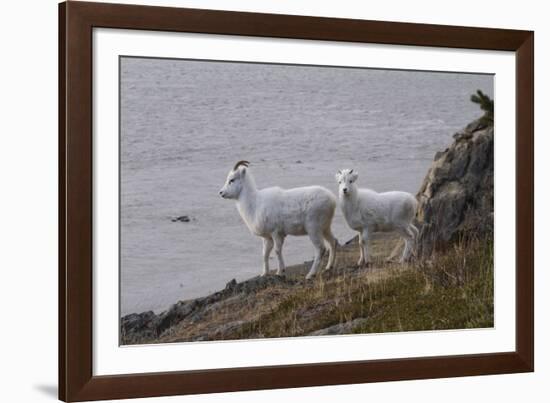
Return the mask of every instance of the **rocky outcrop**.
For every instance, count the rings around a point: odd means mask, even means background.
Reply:
[[[234,279],[229,282],[223,290],[214,293],[205,297],[184,301],[180,301],[173,305],[166,311],[159,314],[149,311],[138,314],[130,314],[121,318],[121,335],[123,344],[138,344],[148,342],[159,337],[164,331],[185,320],[192,322],[198,322],[208,310],[215,309],[217,304],[230,298],[238,296],[244,300],[248,296],[252,295],[266,288],[278,286],[290,286],[296,283],[296,280],[280,276],[263,276],[250,279],[239,283]]]
[[[417,195],[419,202],[417,217],[420,228],[417,256],[426,257],[437,251],[444,250],[456,241],[474,236],[480,237],[492,234],[493,228],[493,175],[494,171],[493,152],[494,129],[480,119],[471,123],[464,129],[454,135],[454,142],[445,151],[436,153],[434,160]]]

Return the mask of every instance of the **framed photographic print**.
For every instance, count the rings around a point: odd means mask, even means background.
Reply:
[[[521,372],[534,370],[533,275],[533,32],[524,31],[66,1],[59,6],[59,249],[59,398],[66,401],[93,400]]]

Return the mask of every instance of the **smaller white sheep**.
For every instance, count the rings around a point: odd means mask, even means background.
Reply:
[[[368,239],[371,234],[376,231],[388,232],[395,231],[399,233],[406,242],[400,262],[404,262],[410,258],[414,244],[418,236],[418,230],[413,224],[414,219],[417,208],[417,201],[413,195],[407,192],[395,191],[379,193],[369,189],[359,189],[355,183],[358,177],[358,173],[347,169],[338,172],[335,177],[339,185],[339,197],[341,209],[348,225],[359,234],[360,257],[358,262],[358,266],[368,265]]]

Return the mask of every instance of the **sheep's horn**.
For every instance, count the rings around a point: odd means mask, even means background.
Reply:
[[[237,170],[238,167],[242,165],[246,167],[248,167],[249,163],[248,161],[242,160],[240,161],[238,161],[235,165],[233,169],[234,171]]]

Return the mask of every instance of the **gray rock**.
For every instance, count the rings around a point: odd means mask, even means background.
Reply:
[[[244,293],[245,295],[252,294],[269,287],[278,286],[288,286],[296,284],[296,280],[291,279],[284,276],[272,275],[268,275],[266,276],[258,276],[239,283],[234,279],[229,282],[221,293]]]
[[[454,135],[454,142],[446,151],[436,153],[436,157],[422,184],[417,196],[419,203],[417,218],[420,228],[417,256],[428,256],[435,251],[445,249],[460,239],[466,239],[471,236],[481,237],[491,233],[493,229],[493,175],[494,171],[493,152],[494,129],[476,120]]]
[[[309,333],[308,336],[336,335],[343,334],[347,334],[352,333],[353,330],[367,323],[368,319],[364,318],[357,318],[353,320],[343,323],[338,324],[325,328]]]
[[[231,290],[231,291],[235,289],[237,285],[237,283],[236,279],[232,279],[231,281],[226,284],[225,290]]]
[[[191,220],[190,216],[184,215],[182,216],[175,217],[170,220],[173,222],[190,222]]]
[[[157,334],[154,322],[156,315],[151,311],[138,314],[132,314],[125,316],[121,319],[121,335],[123,339],[132,342],[138,342],[143,338],[149,338],[156,337]]]
[[[162,313],[156,318],[154,320],[154,326],[158,335],[168,328],[178,323],[184,319],[192,314],[200,305],[200,300],[192,300],[190,301],[181,301],[173,305],[166,311]]]

